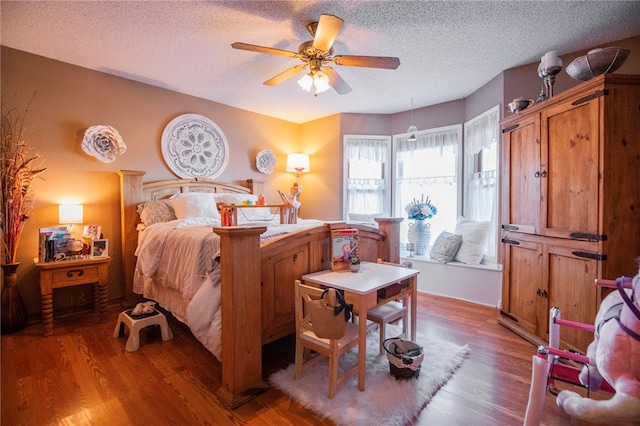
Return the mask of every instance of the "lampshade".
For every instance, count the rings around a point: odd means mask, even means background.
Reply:
[[[313,77],[311,73],[308,73],[303,76],[299,81],[298,79],[298,84],[306,91],[310,91],[313,84]]]
[[[309,155],[301,153],[294,153],[288,155],[286,167],[286,172],[309,172],[310,170]]]
[[[325,73],[318,69],[316,69],[303,76],[299,81],[298,79],[298,84],[306,91],[311,91],[311,87],[315,87],[315,95],[326,91],[330,88],[328,76]]]
[[[59,223],[64,224],[79,224],[83,223],[83,206],[78,204],[59,204]]]
[[[413,124],[414,122],[414,113],[413,102],[413,98],[411,98],[411,124],[407,131],[408,134],[407,141],[412,142],[416,142],[417,138],[415,133],[417,132],[417,127]]]
[[[316,71],[314,74],[314,82],[316,89],[316,93],[326,92],[329,88],[329,79],[327,75],[323,72],[321,71]]]
[[[411,126],[410,126],[407,132],[409,134],[407,138],[408,141],[411,142],[415,142],[417,139],[416,135],[417,129],[417,127],[413,125]]]

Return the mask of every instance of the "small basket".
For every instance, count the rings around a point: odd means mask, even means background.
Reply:
[[[389,362],[391,374],[398,380],[410,379],[419,377],[421,366],[424,356],[423,348],[416,343],[411,341],[398,338],[390,338],[383,341],[383,346],[387,354],[387,358]]]

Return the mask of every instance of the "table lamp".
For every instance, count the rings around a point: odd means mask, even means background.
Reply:
[[[59,224],[69,224],[69,232],[73,231],[73,224],[83,224],[83,205],[77,204],[59,204]]]
[[[293,198],[294,206],[297,212],[299,205],[299,196],[301,193],[303,188],[300,182],[300,177],[301,173],[310,172],[309,158],[309,154],[298,153],[288,154],[286,169],[287,172],[296,172],[296,181],[291,189],[291,194]]]

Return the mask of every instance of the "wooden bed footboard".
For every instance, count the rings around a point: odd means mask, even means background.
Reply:
[[[222,353],[222,386],[215,392],[228,407],[235,408],[268,388],[262,377],[262,345],[295,332],[293,282],[305,274],[330,268],[329,245],[331,230],[348,227],[359,229],[359,256],[366,261],[375,261],[379,258],[399,263],[399,225],[403,218],[378,218],[378,229],[369,226],[334,222],[280,236],[261,245],[259,236],[267,230],[265,226],[248,226],[214,227],[213,231],[220,235],[221,255]],[[125,290],[124,303],[133,303],[137,299],[132,290],[137,240],[136,225],[138,221],[136,206],[142,202],[165,197],[177,192],[193,191],[206,192],[251,192],[247,187],[204,180],[174,180],[142,184],[143,171],[120,171],[121,187],[122,250]]]

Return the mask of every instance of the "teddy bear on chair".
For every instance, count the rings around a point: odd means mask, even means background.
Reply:
[[[579,380],[593,390],[598,390],[604,378],[616,391],[610,400],[595,400],[583,397],[573,391],[565,390],[559,393],[557,399],[558,406],[570,415],[591,422],[621,422],[640,423],[640,271],[633,280],[631,292],[622,288],[622,282],[626,278],[617,278],[618,290],[608,295],[602,302],[596,318],[596,331],[594,340],[587,349],[587,356],[593,361],[591,365],[583,367]]]

